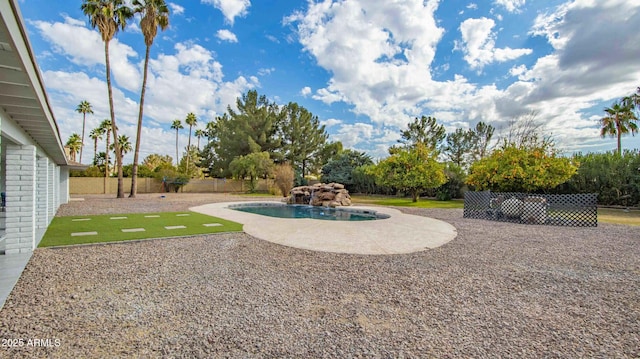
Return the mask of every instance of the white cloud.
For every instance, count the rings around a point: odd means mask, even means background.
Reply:
[[[327,128],[329,128],[343,123],[343,121],[338,119],[332,118],[322,121],[320,121],[321,125],[323,125]]]
[[[335,140],[342,142],[342,143],[345,148],[352,148],[358,144],[362,142],[366,142],[371,139],[374,134],[374,128],[372,125],[364,123],[357,123],[353,124],[342,124],[336,134],[332,136]]]
[[[475,3],[471,3],[466,6],[467,9],[476,10],[478,9],[478,5]]]
[[[518,12],[521,7],[525,5],[526,1],[527,0],[495,0],[494,2],[495,4],[503,7],[509,12]]]
[[[55,22],[34,21],[33,24],[43,38],[51,44],[55,52],[63,55],[75,64],[104,72],[104,44],[98,31],[87,28],[84,22],[65,16],[65,23]],[[136,64],[129,62],[129,58],[137,58],[139,54],[131,47],[122,43],[115,37],[109,44],[110,62],[115,82],[126,89],[132,91],[139,91],[142,76]]]
[[[271,73],[275,72],[276,69],[273,67],[271,68],[262,68],[258,69],[258,75],[262,76],[266,76],[271,74]]]
[[[138,24],[139,23],[133,22],[129,23],[128,22],[126,29],[125,27],[125,31],[133,33],[142,34],[142,31]]]
[[[251,5],[250,0],[201,0],[201,2],[212,5],[221,11],[225,17],[227,22],[233,25],[235,18],[244,16],[248,13],[248,9]]]
[[[527,70],[527,69],[525,65],[518,65],[520,66],[516,66],[512,67],[509,71],[509,74],[512,76],[518,77],[524,74]],[[520,77],[521,80],[526,80],[522,77]]]
[[[503,62],[515,59],[524,55],[532,54],[532,49],[512,49],[508,47],[504,48],[495,48],[495,39],[496,35],[491,31],[495,25],[494,20],[483,17],[479,19],[468,19],[462,22],[459,29],[462,35],[462,42],[457,44],[457,48],[461,49],[465,54],[464,58],[472,69],[477,69],[481,70],[484,66],[496,62]]]
[[[175,133],[166,127],[175,119],[183,119],[189,111],[196,113],[200,122],[205,123],[224,113],[229,105],[235,108],[235,100],[243,93],[260,85],[259,80],[253,76],[246,78],[241,76],[232,81],[223,81],[222,65],[214,59],[214,53],[194,43],[176,43],[173,54],[161,53],[155,58],[150,59],[145,106],[145,115],[141,153],[143,157],[151,153],[160,153],[175,156],[172,150],[175,146]],[[95,113],[88,118],[87,125],[89,130],[96,127],[105,118],[109,118],[109,108],[106,99],[106,84],[101,73],[93,78],[83,72],[46,71],[43,76],[52,101],[62,139],[68,138],[71,133],[78,131],[78,116],[73,111],[80,101],[87,100],[92,104]],[[135,142],[138,107],[136,90],[132,100],[117,86],[113,86],[117,122],[121,133],[130,137],[131,142]],[[91,148],[85,152],[92,155],[93,147],[85,137],[85,145]],[[180,147],[186,145],[186,134],[180,137]],[[61,47],[59,53],[64,56],[68,56]],[[132,161],[129,154],[124,161]]]
[[[168,5],[171,10],[171,13],[174,15],[180,15],[184,14],[185,9],[183,6],[170,2],[169,1]]]
[[[216,36],[219,39],[223,41],[227,41],[233,43],[237,43],[238,41],[236,35],[232,32],[226,29],[222,29],[217,31]]]
[[[302,88],[300,92],[301,95],[305,97],[309,95],[312,91],[310,87],[306,86],[307,87]]]
[[[280,43],[280,42],[278,38],[272,35],[267,34],[267,35],[264,36],[270,41],[278,44]]]
[[[369,116],[374,123],[389,123],[402,126],[407,122],[407,114],[412,115],[421,111],[415,104],[427,100],[434,90],[431,86],[431,76],[429,67],[434,58],[437,44],[445,30],[437,26],[434,14],[438,2],[417,0],[398,2],[353,0],[349,1],[326,1],[310,3],[307,12],[298,12],[285,19],[284,23],[296,25],[300,43],[316,60],[318,64],[333,75],[327,86],[317,90],[313,97],[328,104],[343,101],[353,105],[353,112]]]

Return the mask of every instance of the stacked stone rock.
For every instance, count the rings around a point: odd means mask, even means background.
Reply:
[[[324,183],[318,183],[308,186],[301,186],[293,188],[290,193],[289,203],[296,204],[310,204],[314,206],[323,206],[328,207],[347,206],[351,206],[351,199],[349,193],[342,184],[336,183],[322,184]]]

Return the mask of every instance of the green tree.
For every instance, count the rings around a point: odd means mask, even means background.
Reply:
[[[448,134],[446,138],[446,143],[443,149],[443,154],[447,157],[449,161],[461,167],[465,167],[469,160],[472,151],[473,141],[473,132],[470,130],[464,130],[459,128],[452,133]]]
[[[242,180],[248,177],[250,181],[250,192],[255,192],[256,179],[261,177],[266,178],[273,170],[274,163],[272,161],[268,152],[264,151],[265,152],[257,152],[235,158],[230,164],[230,170],[234,177]]]
[[[140,27],[144,37],[146,48],[140,99],[135,148],[132,168],[130,197],[135,197],[137,190],[137,178],[139,154],[140,149],[144,103],[146,88],[150,50],[158,31],[158,26],[163,32],[169,25],[169,10],[164,0],[133,0],[134,12],[141,14]]]
[[[105,157],[104,161],[105,167],[105,178],[109,177],[109,166],[110,162],[109,157],[110,144],[111,134],[113,128],[111,120],[107,119],[106,119],[101,122],[100,126],[103,130],[105,134],[106,144]]]
[[[93,164],[96,161],[97,149],[98,140],[102,139],[105,133],[105,129],[100,126],[91,130],[89,136],[94,142],[94,149]]]
[[[339,140],[334,142],[329,142],[325,143],[312,160],[310,168],[311,173],[322,173],[322,167],[330,161],[334,159],[344,150],[343,145]]]
[[[188,112],[185,122],[188,126],[189,124],[189,133],[187,149],[186,154],[187,152],[187,159],[186,168],[189,168],[190,153],[191,145],[191,140],[192,130],[193,126],[197,125],[197,118],[195,114],[190,112],[189,114]]]
[[[174,120],[171,126],[171,129],[174,129],[176,132],[176,167],[178,164],[179,155],[178,152],[178,142],[179,130],[184,128],[181,122],[181,120],[177,119],[175,120]]]
[[[200,155],[195,146],[189,148],[185,148],[185,152],[182,157],[178,166],[178,172],[182,174],[188,178],[195,178],[201,176],[201,170],[198,164],[200,160]]]
[[[470,130],[471,135],[471,148],[472,152],[471,157],[471,162],[474,162],[483,158],[488,155],[489,149],[489,144],[494,136],[495,129],[492,125],[486,124],[481,121],[476,124],[475,128]]]
[[[203,137],[205,137],[205,131],[201,129],[196,129],[195,134],[194,132],[196,139],[197,137],[197,149],[200,150],[200,139]]]
[[[373,170],[379,185],[395,188],[403,192],[410,194],[413,202],[417,202],[421,193],[438,187],[445,183],[446,179],[443,165],[437,162],[435,150],[434,150],[424,143],[419,141],[414,146],[407,148],[403,148],[399,149],[389,157],[381,161]]]
[[[158,167],[167,166],[173,166],[173,159],[168,155],[163,155],[154,153],[145,157],[145,158],[141,164],[148,168],[151,171],[155,171]]]
[[[101,171],[102,172],[102,176],[106,178],[105,173],[106,169],[107,171],[109,166],[110,162],[107,161],[107,156],[106,152],[105,152],[100,151],[96,156],[96,158],[94,162],[94,166],[98,167]]]
[[[84,100],[80,102],[80,103],[76,109],[76,112],[84,114],[83,115],[83,120],[82,133],[81,138],[82,146],[80,149],[80,158],[79,162],[82,163],[82,157],[84,145],[85,132],[86,122],[86,114],[88,113],[92,114],[94,113],[92,109],[91,105],[88,101]]]
[[[256,152],[268,152],[273,160],[278,161],[282,160],[280,152],[281,142],[277,135],[278,125],[281,121],[282,114],[277,105],[269,102],[265,96],[259,96],[256,90],[251,90],[236,100],[237,111],[233,110],[228,106],[227,113],[216,119],[216,131],[215,138],[207,145],[203,151],[202,165],[209,168],[217,175],[226,176],[230,174],[229,165],[232,160],[239,156],[243,156]]]
[[[207,143],[209,144],[212,140],[216,138],[216,131],[217,133],[216,126],[216,122],[214,121],[208,121],[205,127],[205,133],[208,140]]]
[[[628,100],[621,102],[616,101],[612,106],[604,109],[607,115],[600,120],[601,126],[601,137],[605,137],[608,135],[612,137],[617,136],[617,151],[618,155],[622,155],[621,136],[630,133],[633,135],[638,131],[638,127],[636,123],[638,119],[633,112],[634,107],[633,102]]]
[[[374,164],[372,160],[366,153],[348,149],[342,151],[333,159],[329,161],[326,165],[322,167],[322,181],[326,183],[334,182],[342,184],[350,191],[355,191],[354,187],[355,183],[354,178],[354,170],[362,166]]]
[[[408,124],[408,129],[401,131],[401,139],[397,141],[401,143],[406,147],[411,147],[421,143],[425,145],[429,150],[438,152],[440,148],[440,145],[446,136],[446,131],[443,125],[438,125],[435,117],[422,116],[421,118],[415,118],[412,122]]]
[[[471,166],[469,175],[466,182],[478,190],[488,190],[506,192],[532,192],[552,189],[568,180],[576,172],[577,167],[569,158],[557,157],[554,152],[547,147],[527,148],[519,147],[514,144],[509,144],[496,150],[490,155],[483,159],[476,162]]]
[[[82,146],[82,142],[80,137],[77,133],[73,133],[69,138],[65,146],[69,149],[70,155],[70,160],[74,162],[76,161],[76,154],[80,151],[81,151]]]
[[[113,145],[112,143],[109,149],[113,150],[115,155],[118,155],[114,152],[116,151],[120,151],[120,156],[124,156],[127,153],[131,152],[132,148],[129,136],[123,135],[119,135],[118,137],[118,141],[114,141]],[[118,144],[116,147],[116,143]]]
[[[82,12],[90,18],[91,26],[98,29],[101,35],[104,45],[107,84],[110,109],[110,115],[112,130],[114,138],[118,138],[115,114],[114,110],[109,52],[109,43],[120,29],[124,30],[127,22],[133,15],[132,9],[128,7],[123,0],[84,0],[81,6]],[[117,198],[124,198],[123,185],[122,159],[118,141],[114,141],[116,148],[116,164],[118,171],[118,183]]]
[[[572,162],[581,164],[576,173],[557,190],[561,193],[598,193],[598,203],[604,205],[636,206],[640,204],[640,150],[624,150],[621,156],[615,151],[603,153],[590,153],[584,154],[580,153],[573,155]]]
[[[320,124],[318,117],[296,103],[288,103],[282,110],[282,121],[279,125],[279,130],[282,141],[281,143],[284,154],[284,158],[295,167],[297,167],[303,177],[306,175],[309,163],[321,152],[327,140],[328,136],[325,130],[325,126]]]

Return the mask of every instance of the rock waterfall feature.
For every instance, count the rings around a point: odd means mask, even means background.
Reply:
[[[349,194],[344,185],[337,183],[331,183],[327,184],[317,183],[313,185],[295,187],[290,191],[291,195],[288,201],[289,204],[304,204],[316,206],[334,207],[351,205],[351,199]]]

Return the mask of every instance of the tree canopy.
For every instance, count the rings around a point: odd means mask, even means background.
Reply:
[[[289,103],[281,109],[281,121],[278,126],[280,134],[283,154],[286,161],[299,168],[302,177],[306,174],[308,168],[308,164],[314,160],[321,152],[328,138],[324,125],[320,125],[318,117],[296,103]]]
[[[381,185],[395,188],[399,190],[410,194],[413,202],[417,202],[421,193],[427,190],[439,187],[446,182],[446,178],[443,165],[437,161],[435,151],[431,149],[423,143],[419,142],[414,147],[398,149],[394,154],[378,163],[373,169],[377,182]]]
[[[201,164],[211,169],[215,176],[231,176],[230,164],[236,158],[254,153],[267,152],[271,160],[277,163],[288,162],[300,172],[306,172],[315,165],[315,159],[325,155],[328,135],[317,117],[303,107],[295,103],[290,103],[284,106],[279,106],[254,90],[250,90],[237,99],[237,111],[228,106],[227,112],[206,126],[209,141],[202,151]]]
[[[567,181],[577,171],[577,167],[569,158],[557,157],[554,152],[545,147],[527,148],[519,147],[515,144],[509,144],[496,150],[489,156],[476,162],[471,166],[469,175],[466,182],[478,190],[487,190],[509,192],[532,192],[551,189]]]
[[[346,149],[338,153],[335,158],[329,161],[326,165],[322,167],[322,181],[327,183],[332,182],[340,183],[345,185],[349,191],[353,190],[352,186],[355,184],[354,179],[354,171],[359,167],[373,164],[372,159],[366,153],[348,149]]]
[[[443,125],[438,124],[436,118],[434,117],[421,116],[420,118],[416,118],[408,124],[408,129],[401,131],[401,139],[397,141],[401,143],[406,147],[414,146],[420,143],[424,144],[430,151],[438,151],[442,142],[446,136],[446,131]]]

